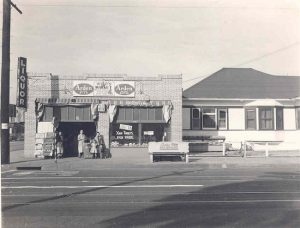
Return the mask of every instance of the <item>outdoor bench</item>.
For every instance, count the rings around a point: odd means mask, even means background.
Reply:
[[[154,157],[157,156],[184,156],[186,163],[190,162],[189,161],[189,143],[185,142],[149,142],[148,147],[148,151],[150,156],[150,160],[153,164],[154,160]]]

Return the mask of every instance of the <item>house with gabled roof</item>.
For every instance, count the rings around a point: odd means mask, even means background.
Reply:
[[[223,68],[187,89],[183,93],[183,138],[202,136],[220,136],[225,137],[226,141],[236,143],[248,140],[258,141],[263,140],[277,141],[286,147],[299,147],[298,142],[300,138],[300,77],[294,76],[276,76],[265,73],[249,68]]]

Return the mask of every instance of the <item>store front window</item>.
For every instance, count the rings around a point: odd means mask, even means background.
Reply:
[[[112,124],[111,131],[111,145],[114,146],[121,146],[119,145],[126,146],[131,146],[138,145],[139,143],[139,139],[138,124]]]
[[[45,108],[43,116],[41,120],[41,121],[46,122],[51,122],[54,116],[58,121],[74,122],[75,121],[92,121],[91,114],[91,109],[89,105],[83,105],[81,106],[45,106]]]
[[[115,121],[111,125],[111,146],[135,146],[146,145],[150,142],[155,141],[163,141],[164,137],[166,124],[163,117],[162,107],[119,107],[116,115]]]
[[[142,144],[146,144],[150,142],[156,142],[163,141],[165,124],[149,124],[145,123],[143,124],[142,125]]]

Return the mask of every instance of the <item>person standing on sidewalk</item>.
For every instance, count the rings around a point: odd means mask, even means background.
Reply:
[[[83,130],[80,130],[80,133],[77,138],[78,144],[78,157],[81,158],[83,154],[84,150],[84,142],[86,137],[85,136],[83,133]]]
[[[104,149],[104,140],[102,134],[101,136],[99,132],[98,131],[96,136],[98,141],[98,156],[100,159],[105,158]]]
[[[98,149],[98,145],[97,134],[91,141],[91,148],[90,152],[93,156],[94,159],[97,158]]]
[[[58,132],[56,135],[56,144],[57,154],[57,158],[62,158],[63,156],[64,149],[63,148],[63,137],[62,132]]]

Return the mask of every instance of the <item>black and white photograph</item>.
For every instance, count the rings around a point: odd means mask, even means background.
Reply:
[[[300,0],[2,0],[0,6],[1,30],[1,129],[1,224],[2,228],[75,228],[79,227],[122,228],[212,227],[241,228],[251,227],[266,228],[300,227]]]

